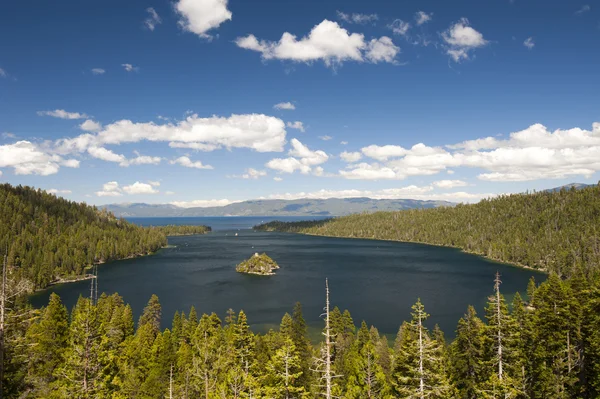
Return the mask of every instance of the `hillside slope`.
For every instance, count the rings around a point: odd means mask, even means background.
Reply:
[[[327,221],[290,223],[273,222],[256,228],[260,230],[271,230],[295,232],[329,236],[392,240],[424,243],[456,247],[497,260],[560,273],[568,275],[574,266],[581,266],[589,270],[597,270],[600,263],[600,185],[585,188],[528,194],[515,194],[482,201],[476,204],[427,209],[352,215],[333,219]]]
[[[110,204],[103,207],[118,216],[127,217],[196,217],[219,216],[341,216],[355,213],[398,210],[418,208],[433,208],[443,206],[451,206],[455,204],[444,201],[428,201],[405,199],[384,199],[380,200],[368,198],[333,198],[329,199],[268,200],[250,200],[218,207],[204,207],[181,208],[170,204],[146,204],[142,203],[122,204]]]
[[[0,188],[0,255],[4,255],[8,248],[8,263],[11,273],[15,273],[20,277],[30,280],[35,288],[44,287],[59,278],[77,276],[81,275],[86,267],[95,263],[103,262],[151,253],[167,244],[165,233],[161,229],[142,228],[116,218],[108,212],[88,205],[75,203],[29,187],[15,187],[4,183]]]

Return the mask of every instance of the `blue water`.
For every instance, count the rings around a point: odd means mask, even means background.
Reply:
[[[192,305],[201,313],[215,312],[223,318],[228,308],[245,310],[255,331],[264,331],[278,326],[283,315],[298,301],[303,304],[305,317],[313,331],[318,331],[322,325],[320,318],[324,304],[324,281],[329,278],[332,306],[349,309],[357,325],[364,319],[385,334],[395,334],[402,321],[410,318],[411,307],[419,297],[431,315],[427,325],[439,324],[448,337],[453,337],[457,321],[466,312],[468,304],[474,305],[482,317],[487,297],[492,293],[494,275],[498,270],[502,276],[502,291],[509,301],[516,291],[524,292],[530,277],[534,275],[538,282],[545,280],[545,274],[501,264],[451,248],[396,242],[323,237],[248,230],[254,224],[274,218],[225,217],[221,218],[154,218],[129,220],[144,225],[173,224],[207,224],[214,228],[213,232],[203,235],[168,238],[170,246],[151,256],[108,263],[99,267],[99,290],[109,293],[118,292],[132,307],[137,318],[152,294],[158,294],[163,310],[163,327],[168,327],[175,312],[183,310],[187,313]],[[30,300],[35,307],[47,304],[50,292],[57,292],[70,309],[80,295],[89,295],[89,280],[57,286],[34,295]],[[235,266],[257,252],[267,252],[281,267],[274,276],[259,276],[236,273]]]
[[[288,222],[311,220],[322,220],[329,217],[298,217],[294,216],[288,217],[275,217],[263,216],[257,217],[252,216],[248,217],[153,217],[149,218],[131,217],[125,218],[131,222],[143,226],[156,226],[173,225],[206,225],[211,227],[213,231],[226,230],[249,229],[256,225],[270,222],[276,220]]]

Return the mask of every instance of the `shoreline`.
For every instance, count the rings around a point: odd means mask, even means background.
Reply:
[[[419,241],[408,241],[388,239],[378,238],[358,237],[354,237],[330,235],[298,232],[283,232],[285,233],[319,237],[320,237],[351,239],[359,239],[375,241],[379,241],[400,243],[417,244],[433,246],[437,247],[457,249],[464,253],[479,256],[485,259],[505,265],[517,268],[535,271],[543,274],[548,275],[548,271],[546,269],[536,268],[518,263],[512,263],[491,257],[484,254],[473,251],[466,250],[460,247],[444,244],[436,244]],[[275,230],[270,230],[270,232],[276,232],[283,233]]]

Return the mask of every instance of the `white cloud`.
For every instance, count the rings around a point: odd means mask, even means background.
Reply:
[[[3,174],[3,173],[0,169],[0,178]]]
[[[361,24],[374,23],[379,19],[377,14],[364,14],[358,13],[348,14],[337,10],[337,15],[339,19],[343,20],[344,22],[351,23]]]
[[[7,139],[13,139],[17,137],[14,133],[8,132],[4,132],[1,134],[2,138]]]
[[[348,145],[348,141],[341,141],[340,144],[343,145]]]
[[[296,108],[294,104],[290,102],[281,102],[283,103],[279,103],[273,106],[273,108],[281,110],[295,110]]]
[[[423,24],[428,22],[432,20],[433,13],[427,13],[422,11],[418,11],[415,15],[415,21],[417,25],[423,25]]]
[[[439,180],[441,181],[436,181],[432,183],[434,187],[445,189],[453,188],[458,187],[463,187],[469,185],[465,182],[460,180]]]
[[[167,191],[166,190],[165,195],[170,195],[168,196],[172,195],[175,195],[176,193],[172,191]]]
[[[600,123],[595,122],[590,131],[576,128],[551,132],[542,124],[535,124],[524,130],[510,134],[509,139],[503,140],[493,137],[481,138],[443,147],[430,147],[420,143],[415,145],[408,150],[395,146],[371,146],[363,148],[362,153],[384,163],[364,163],[353,165],[339,172],[341,176],[350,179],[403,179],[410,176],[433,175],[450,168],[463,167],[483,169],[477,178],[489,181],[527,181],[531,180],[565,178],[572,176],[590,177],[600,170]],[[384,152],[385,147],[390,149]]]
[[[139,155],[135,158],[134,158],[121,162],[120,166],[122,166],[126,167],[130,165],[158,165],[162,161],[162,157],[144,156],[137,154]]]
[[[406,155],[408,151],[404,148],[400,146],[394,145],[385,145],[383,146],[373,145],[360,149],[365,156],[375,159],[379,161],[385,161],[393,157],[398,157]]]
[[[157,124],[153,122],[143,123],[135,123],[129,120],[122,120],[105,126],[102,131],[95,135],[84,134],[71,139],[64,139],[57,142],[57,151],[64,153],[85,151],[89,147],[95,147],[139,142],[145,140],[154,142],[167,141],[172,148],[191,148],[206,151],[212,151],[223,147],[228,148],[250,148],[259,152],[282,151],[286,140],[286,134],[284,122],[280,119],[260,114],[233,115],[228,118],[215,116],[208,118],[200,118],[194,114],[175,124],[171,123]]]
[[[322,167],[318,166],[314,168],[312,172],[314,176],[323,176],[324,174],[324,169]]]
[[[272,159],[264,165],[271,169],[279,171],[283,173],[292,173],[297,170],[304,174],[311,172],[311,167],[305,164],[301,163],[298,159],[291,157],[288,158],[278,158]]]
[[[283,181],[283,178],[277,176],[273,178],[274,181],[279,182]]]
[[[158,189],[157,191],[151,184],[143,183],[136,181],[134,184],[126,186],[123,187],[123,191],[128,194],[132,195],[141,194],[154,194],[158,193]]]
[[[528,37],[523,43],[523,45],[529,49],[531,49],[535,46],[535,42],[533,38],[532,37]]]
[[[318,138],[324,141],[328,141],[332,139],[334,137],[332,137],[328,135],[324,135],[322,136],[318,136]]]
[[[155,181],[149,180],[148,182],[151,186],[158,187],[160,186],[160,182],[159,181]]]
[[[295,35],[285,32],[278,42],[259,40],[252,34],[236,39],[236,44],[242,48],[260,52],[264,60],[276,59],[310,63],[314,61],[322,60],[327,66],[335,66],[347,61],[353,61],[362,62],[366,60],[371,62],[388,61],[389,57],[380,59],[373,56],[373,46],[365,42],[363,34],[355,33],[350,33],[335,22],[324,20],[313,28],[308,35],[298,40]],[[381,37],[378,41],[389,49],[393,46]],[[366,56],[371,53],[371,57]]]
[[[139,71],[139,67],[133,66],[134,65],[127,63],[122,64],[122,65],[125,70],[125,71],[130,72],[137,72]]]
[[[69,112],[61,109],[57,109],[52,111],[39,111],[36,113],[40,116],[49,116],[62,119],[67,119],[71,120],[76,119],[85,119],[89,117],[85,113]]]
[[[101,75],[105,73],[106,72],[105,69],[99,68],[94,68],[92,69],[91,70],[92,74],[97,75]]]
[[[362,154],[359,152],[349,152],[345,151],[340,154],[340,158],[344,161],[346,162],[353,163],[358,161],[362,158]]]
[[[87,152],[93,157],[104,161],[111,162],[126,163],[127,161],[124,155],[114,153],[114,152],[103,147],[88,147]]]
[[[193,162],[189,157],[185,156],[182,156],[178,158],[169,162],[172,164],[178,164],[182,166],[190,168],[203,169],[212,169],[214,168],[210,165],[204,165],[201,161],[197,161]]]
[[[494,197],[499,194],[483,193],[451,192],[439,193],[433,193],[433,187],[429,186],[419,186],[412,185],[403,187],[383,189],[374,191],[353,189],[341,190],[328,190],[324,189],[312,192],[306,192],[275,194],[260,198],[263,199],[283,199],[287,200],[308,199],[350,198],[366,197],[374,199],[403,199],[432,200],[458,202],[476,202],[484,198]]]
[[[442,33],[442,37],[447,45],[446,52],[455,62],[459,62],[462,60],[468,60],[470,57],[470,52],[475,49],[482,47],[488,44],[481,33],[471,27],[468,20],[463,17],[460,21],[450,26],[446,31]]]
[[[400,51],[399,47],[395,46],[391,38],[384,36],[378,39],[373,39],[368,43],[367,50],[365,56],[370,62],[375,63],[383,62],[392,63],[396,63],[395,59],[397,55]]]
[[[406,36],[411,26],[410,23],[404,21],[400,19],[395,19],[389,26],[393,33],[397,35]]]
[[[0,68],[0,77],[4,78],[8,77],[8,74],[4,69]]]
[[[232,19],[232,14],[227,8],[228,0],[179,0],[175,5],[175,9],[180,16],[179,25],[185,30],[196,34],[202,38],[209,39],[213,38],[207,32],[220,26],[222,23]]]
[[[23,175],[36,174],[44,176],[54,174],[58,172],[61,166],[63,166],[75,168],[79,166],[79,162],[71,159],[66,160],[58,155],[48,152],[48,150],[28,141],[19,141],[12,144],[0,146],[0,167],[13,167],[16,175]]]
[[[257,179],[261,177],[267,176],[267,172],[262,170],[257,170],[253,168],[248,168],[244,174],[242,176],[243,179]]]
[[[579,10],[575,12],[575,15],[581,15],[590,11],[591,9],[592,8],[588,5],[583,5]]]
[[[300,130],[301,132],[305,132],[305,128],[304,127],[303,122],[299,121],[294,121],[296,122],[287,122],[286,126],[289,128]]]
[[[103,126],[99,123],[95,121],[89,119],[85,121],[80,125],[80,129],[90,132],[97,132],[101,130]]]
[[[121,189],[117,181],[112,181],[104,184],[102,190],[95,193],[98,197],[110,197],[121,196],[122,194]]]
[[[147,18],[144,22],[145,26],[151,31],[154,31],[155,27],[158,25],[162,23],[162,21],[160,17],[154,8],[150,7],[146,9],[147,13],[149,14]]]
[[[305,165],[313,166],[314,165],[318,165],[324,163],[328,160],[328,156],[325,152],[320,150],[312,151],[298,140],[294,138],[290,141],[293,148],[290,150],[288,154],[293,157],[300,158],[300,162]]]
[[[49,189],[45,191],[48,193],[53,194],[70,194],[73,192],[70,190],[60,190],[52,188],[53,189]]]
[[[202,208],[211,207],[219,207],[228,205],[234,203],[241,201],[234,201],[226,199],[221,199],[219,200],[215,199],[210,200],[204,200],[182,201],[176,201],[169,203],[178,207],[187,208],[198,207]]]

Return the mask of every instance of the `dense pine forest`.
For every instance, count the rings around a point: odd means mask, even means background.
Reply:
[[[600,184],[579,190],[574,189],[551,192],[507,195],[481,201],[475,204],[459,205],[452,207],[358,214],[323,221],[282,223],[274,222],[255,227],[259,230],[293,232],[329,236],[405,241],[457,247],[492,259],[568,275],[576,267],[582,267],[588,272],[597,269],[600,264]]]
[[[30,289],[42,288],[55,281],[82,276],[87,268],[94,264],[148,254],[154,252],[167,244],[167,235],[201,234],[211,230],[204,226],[169,226],[142,228],[115,217],[110,213],[92,206],[72,202],[41,190],[4,184],[0,188],[0,254],[7,253],[11,272],[30,284]]]
[[[10,247],[3,260],[0,296],[0,375],[2,398],[180,398],[333,399],[394,398],[527,399],[600,398],[600,279],[597,266],[599,188],[527,195],[515,195],[453,208],[358,215],[311,224],[266,226],[311,233],[403,240],[403,233],[426,243],[442,237],[436,230],[446,231],[450,238],[437,244],[455,245],[477,253],[477,245],[496,248],[496,254],[516,254],[520,248],[520,258],[502,259],[550,270],[549,278],[538,286],[532,279],[524,296],[516,295],[510,304],[503,299],[501,276],[490,276],[490,294],[484,314],[478,315],[472,306],[457,323],[455,339],[449,342],[438,327],[428,330],[426,305],[416,298],[411,320],[398,320],[399,331],[394,341],[378,333],[377,327],[354,321],[349,311],[335,307],[335,293],[323,287],[324,318],[322,342],[310,342],[300,303],[282,317],[280,327],[265,334],[253,334],[244,311],[199,316],[193,308],[187,313],[175,313],[170,329],[161,330],[163,316],[158,298],[153,295],[136,324],[131,309],[118,294],[82,297],[70,312],[53,293],[46,308],[36,310],[26,303],[29,286],[46,266],[50,271],[48,282],[62,271],[63,263],[44,263],[44,255],[62,253],[74,268],[80,263],[68,257],[79,254],[82,265],[136,253],[144,245],[165,245],[165,230],[133,226],[93,207],[78,205],[29,188],[2,186],[2,219],[2,241]],[[87,259],[88,250],[106,245],[114,252]]]
[[[528,289],[529,300],[526,304],[518,294],[510,307],[503,298],[500,279],[490,279],[490,298],[484,315],[478,315],[471,306],[457,323],[455,340],[449,343],[437,327],[430,331],[423,325],[428,315],[420,300],[413,307],[412,320],[401,322],[395,342],[390,342],[372,326],[354,321],[350,313],[329,305],[329,296],[322,295],[325,306],[323,342],[311,345],[300,304],[282,318],[280,328],[261,335],[251,332],[245,312],[229,311],[223,321],[215,314],[198,316],[193,307],[188,314],[176,312],[170,329],[160,330],[162,315],[158,298],[153,295],[135,326],[131,309],[117,294],[100,297],[97,302],[81,297],[70,315],[58,296],[53,294],[47,307],[39,311],[23,307],[8,314],[3,391],[6,398],[261,398],[268,399],[313,398],[465,398],[600,398],[600,281],[590,281],[580,274],[565,282],[554,273],[538,287],[532,280]]]

